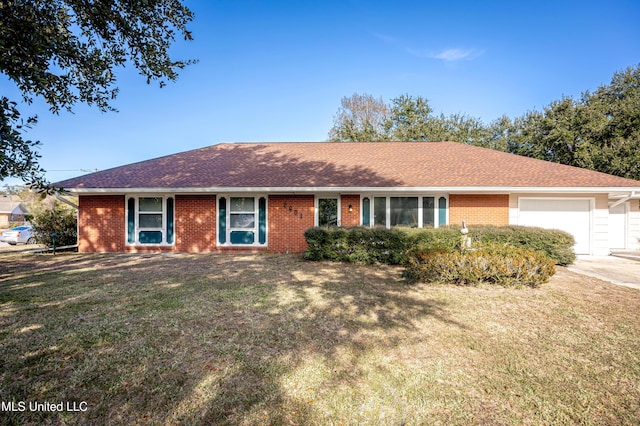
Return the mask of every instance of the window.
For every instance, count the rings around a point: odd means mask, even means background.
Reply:
[[[373,222],[375,226],[376,225],[386,226],[387,221],[386,220],[387,211],[386,207],[387,199],[386,197],[374,197],[374,218]]]
[[[262,245],[266,244],[266,198],[262,197],[223,197],[218,197],[218,243],[224,245]]]
[[[435,197],[423,197],[423,202],[422,227],[435,227],[435,215],[434,211],[435,205]]]
[[[390,197],[390,226],[401,226],[418,227],[418,197]]]
[[[332,226],[338,226],[338,214],[339,204],[337,198],[318,198],[318,226],[323,226],[327,227]]]
[[[240,229],[251,229],[255,228],[255,202],[254,198],[242,197],[243,198],[233,197],[230,200],[230,227]]]
[[[379,196],[373,197],[373,208],[371,208],[371,197],[365,196],[362,199],[362,213],[361,224],[364,226],[379,226],[392,227],[396,226],[415,227],[434,227],[446,225],[448,216],[447,203],[447,198],[442,196],[437,199],[433,196],[410,196],[406,197],[384,196]]]
[[[126,240],[129,245],[172,245],[174,242],[174,199],[171,197],[159,196],[142,196],[138,197],[129,197],[126,204],[127,230],[127,238]]]

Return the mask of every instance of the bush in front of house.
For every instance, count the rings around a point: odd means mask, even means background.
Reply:
[[[308,229],[304,234],[309,248],[304,254],[307,260],[324,260],[366,263],[403,264],[407,262],[407,251],[413,247],[423,246],[435,251],[452,252],[460,250],[461,234],[458,227],[423,228],[419,229],[398,227],[391,229],[380,227],[355,227],[351,228],[324,227]],[[531,250],[544,254],[560,265],[571,264],[575,258],[572,247],[575,243],[573,236],[563,231],[520,226],[471,226],[468,234],[472,242],[472,248],[488,244],[503,245]]]
[[[476,226],[471,228],[469,233],[473,242],[481,244],[492,243],[506,245],[528,249],[543,253],[554,261],[559,265],[568,265],[573,263],[576,257],[572,247],[575,245],[575,240],[572,235],[565,231],[533,227],[517,226],[506,226],[502,227],[492,226]]]
[[[396,229],[404,234],[406,239],[405,248],[407,250],[418,245],[423,245],[435,250],[448,251],[454,251],[460,249],[461,237],[460,228],[447,226],[436,228],[407,228],[401,227]]]
[[[485,243],[476,249],[463,251],[459,250],[447,251],[422,244],[411,248],[407,253],[406,273],[409,280],[413,282],[439,282],[452,284],[476,286],[482,283],[513,287],[525,286],[536,287],[546,282],[555,272],[555,262],[542,253],[518,247],[493,243]]]
[[[573,248],[575,241],[574,237],[565,231],[512,225],[499,227],[486,225],[480,226],[469,226],[469,236],[472,242],[472,246],[487,244],[507,245],[531,250],[542,253],[552,259],[558,265],[570,265],[576,258]],[[436,249],[442,249],[446,251],[457,250],[460,246],[460,228],[454,227],[443,227],[427,229],[416,229],[398,228],[408,236],[407,249],[419,245],[424,245]]]
[[[394,265],[404,263],[406,259],[407,241],[406,235],[397,229],[388,229],[380,227],[369,228],[363,227],[342,228],[338,227],[318,227],[308,229],[304,234],[308,247],[304,255],[306,260],[326,260],[373,264],[378,263]]]
[[[54,238],[53,234],[55,231],[55,246],[58,247],[77,244],[77,219],[75,211],[67,208],[56,200],[51,207],[39,209],[32,214],[27,216],[27,220],[32,224],[37,243],[43,244],[48,247],[53,247],[54,243]]]

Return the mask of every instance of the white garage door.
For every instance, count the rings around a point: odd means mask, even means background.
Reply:
[[[519,225],[530,226],[534,226],[551,229],[558,229],[569,232],[575,237],[576,243],[574,250],[576,254],[591,254],[591,200],[585,199],[520,199],[519,220]]]

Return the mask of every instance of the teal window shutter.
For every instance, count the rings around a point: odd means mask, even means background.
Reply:
[[[365,197],[362,201],[362,225],[365,226],[370,226],[370,199]]]
[[[129,198],[127,202],[127,243],[131,244],[135,243],[135,198]]]
[[[263,197],[259,199],[258,209],[259,208],[259,224],[258,235],[259,233],[258,239],[260,244],[266,244],[266,199]]]
[[[221,244],[226,244],[226,198],[223,197],[219,199],[218,224],[218,239]]]
[[[174,198],[168,198],[166,202],[167,215],[166,219],[167,223],[166,236],[166,241],[169,245],[173,243],[174,233]]]
[[[439,226],[442,226],[447,224],[446,216],[447,206],[447,202],[445,197],[440,197],[439,200],[439,213],[438,211]]]

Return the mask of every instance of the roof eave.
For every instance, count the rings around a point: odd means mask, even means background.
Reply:
[[[154,193],[188,194],[243,193],[284,193],[288,194],[339,193],[387,193],[391,192],[408,193],[424,192],[463,193],[551,193],[598,193],[623,194],[633,192],[640,193],[640,186],[636,187],[553,187],[547,186],[543,187],[537,186],[530,187],[522,186],[451,186],[443,187],[431,186],[429,187],[144,187],[122,188],[65,188],[66,191],[79,195],[109,195],[133,193],[137,194]]]

